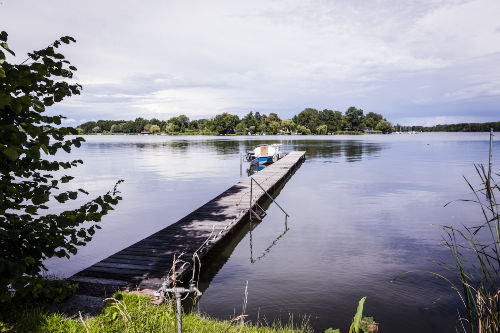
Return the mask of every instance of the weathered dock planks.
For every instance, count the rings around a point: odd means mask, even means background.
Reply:
[[[174,257],[185,261],[184,265],[178,264],[176,268],[176,279],[180,279],[191,270],[192,259],[194,252],[201,259],[221,242],[229,236],[240,223],[248,218],[250,201],[250,176],[233,186],[175,223],[75,274],[70,279],[83,285],[84,294],[94,294],[111,293],[118,289],[141,290],[146,293],[152,293],[158,289],[171,270]],[[305,152],[301,151],[291,152],[286,156],[252,176],[268,192],[272,193],[305,158]],[[259,187],[254,185],[252,192],[252,203],[263,201],[266,195]]]

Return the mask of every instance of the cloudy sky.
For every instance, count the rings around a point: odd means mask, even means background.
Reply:
[[[345,111],[351,105],[370,111],[381,113],[394,123],[431,125],[438,123],[500,121],[500,0],[487,0],[297,1],[254,0],[250,1],[168,1],[134,1],[0,0],[0,29],[9,32],[9,45],[19,56],[9,61],[22,62],[26,52],[44,47],[60,36],[71,35],[78,41],[61,50],[78,69],[76,80],[85,87],[81,96],[74,97],[53,108],[53,112],[63,113],[72,123],[101,119],[133,119],[138,117],[166,119],[183,113],[192,119],[209,117],[222,112],[243,115],[250,111],[275,112],[282,118],[288,118],[308,107]]]

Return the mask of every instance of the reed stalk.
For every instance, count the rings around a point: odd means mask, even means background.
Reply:
[[[463,201],[472,203],[480,207],[481,215],[481,220],[478,225],[472,226],[463,225],[462,227],[444,226],[443,245],[450,251],[452,259],[450,263],[441,263],[441,266],[455,274],[458,280],[456,284],[448,280],[457,292],[464,306],[466,318],[460,320],[470,331],[482,333],[500,331],[500,304],[499,300],[500,288],[500,218],[495,195],[500,191],[499,185],[492,176],[489,182],[482,166],[475,166],[481,182],[479,190],[464,178],[472,192],[474,198]]]

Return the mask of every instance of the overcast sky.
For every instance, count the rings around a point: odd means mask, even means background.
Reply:
[[[60,36],[71,35],[78,41],[61,50],[78,69],[76,78],[83,86],[82,95],[70,99],[51,109],[68,117],[72,123],[101,119],[133,119],[138,117],[166,119],[183,113],[192,119],[206,118],[222,112],[243,115],[250,111],[275,112],[282,118],[288,118],[308,107],[345,111],[350,105],[385,115],[393,123],[430,125],[438,123],[500,121],[500,0],[358,1],[220,1],[134,1],[0,0],[0,29],[9,32],[9,45],[19,56],[8,61],[23,62],[26,52],[44,47]]]

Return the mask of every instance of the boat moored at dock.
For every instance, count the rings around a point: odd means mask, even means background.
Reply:
[[[277,161],[281,158],[285,156],[280,150],[280,145],[276,144],[266,145],[265,144],[257,147],[252,151],[248,152],[247,157],[247,161],[249,161],[253,164],[268,164],[273,163]]]

